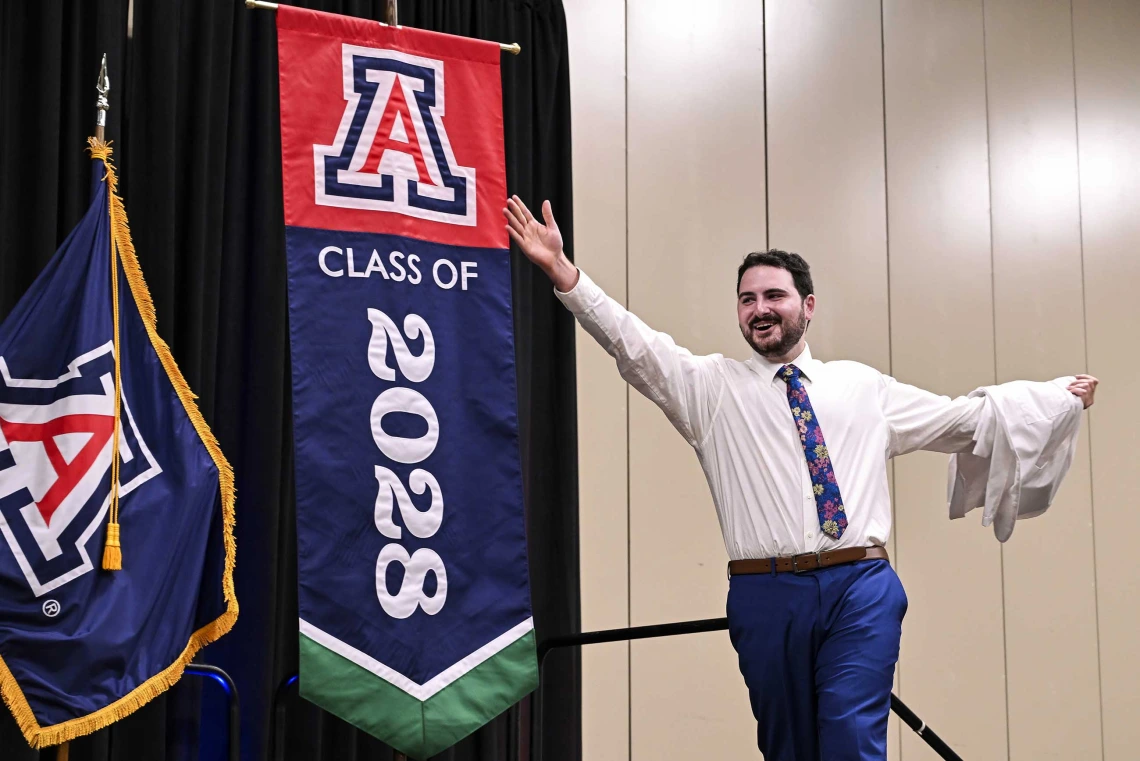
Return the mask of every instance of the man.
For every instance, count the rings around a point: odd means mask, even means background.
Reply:
[[[568,260],[548,202],[541,207],[545,225],[537,221],[516,195],[504,210],[510,234],[528,258],[549,276],[561,301],[616,361],[623,377],[657,405],[696,451],[709,483],[730,558],[729,631],[758,725],[758,746],[767,761],[885,761],[890,694],[907,600],[884,548],[892,526],[886,464],[890,457],[921,449],[948,453],[971,452],[986,401],[984,395],[950,399],[901,383],[859,362],[814,360],[803,337],[817,307],[809,267],[799,255],[775,251],[748,254],[738,271],[737,309],[740,331],[754,353],[745,363],[717,355],[698,357],[677,346],[668,335],[654,331],[606,295]],[[1093,403],[1097,379],[1080,374],[1066,388],[1087,407]],[[1079,414],[1080,405],[1054,386],[1067,413]]]

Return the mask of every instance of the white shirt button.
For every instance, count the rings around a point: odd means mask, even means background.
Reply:
[[[812,539],[814,537],[814,533],[813,532],[808,532],[806,535],[807,540],[808,539]]]

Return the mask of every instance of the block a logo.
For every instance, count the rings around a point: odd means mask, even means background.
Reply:
[[[332,145],[314,145],[316,205],[395,212],[422,219],[465,226],[476,226],[476,169],[458,166],[443,124],[445,110],[443,62],[400,52],[344,44],[342,48],[342,82],[346,106]]]
[[[106,518],[110,502],[110,471],[114,424],[114,361],[111,341],[74,359],[59,378],[44,380],[12,377],[5,359],[0,356],[0,529],[34,594],[38,597],[94,569],[85,544]],[[139,432],[124,396],[121,408],[120,453],[120,499],[162,472]]]

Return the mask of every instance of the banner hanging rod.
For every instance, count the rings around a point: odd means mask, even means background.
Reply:
[[[254,9],[275,11],[279,8],[279,3],[265,2],[261,0],[245,0],[245,4],[247,8]],[[521,46],[517,43],[513,43],[509,44],[499,43],[500,50],[515,55],[521,54]],[[389,16],[390,22],[394,14],[395,0],[388,0]],[[397,26],[395,23],[384,24],[384,22],[376,22],[385,25]]]

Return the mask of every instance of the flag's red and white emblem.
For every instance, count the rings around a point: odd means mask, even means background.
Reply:
[[[114,422],[113,348],[110,342],[76,358],[59,378],[45,380],[14,377],[4,359],[0,356],[0,528],[36,597],[57,588],[94,568],[85,544],[106,517],[110,499],[110,473]],[[138,432],[124,398],[121,412],[123,425],[119,436],[121,497],[162,471]]]

